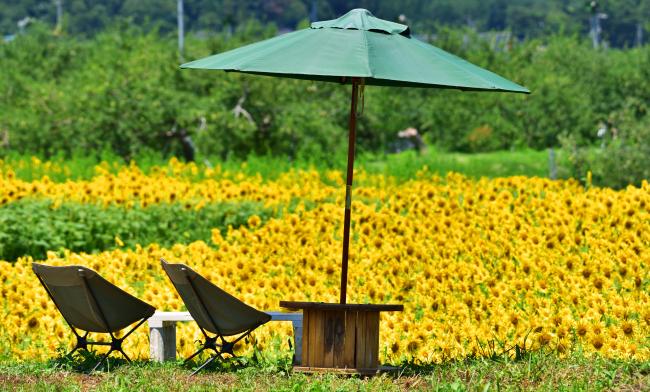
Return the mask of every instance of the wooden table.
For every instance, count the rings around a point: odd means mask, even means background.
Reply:
[[[381,304],[343,304],[333,303],[281,301],[280,306],[294,310],[303,310],[302,359],[300,365],[295,365],[293,370],[307,372],[334,371],[347,373],[366,374],[375,374],[382,370],[379,365],[378,359],[379,347],[379,311],[403,311],[403,305]]]

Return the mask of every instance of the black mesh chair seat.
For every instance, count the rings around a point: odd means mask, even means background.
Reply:
[[[79,349],[87,350],[90,345],[108,345],[110,349],[91,370],[95,370],[112,351],[118,351],[130,362],[129,358],[124,352],[121,346],[123,341],[138,327],[154,314],[155,308],[129,294],[101,277],[97,272],[82,266],[49,266],[32,262],[32,269],[54,303],[77,338],[77,343],[75,347],[68,355],[72,354]],[[106,333],[110,335],[112,342],[91,342],[86,339],[89,332]],[[136,322],[139,322],[121,338],[116,338],[114,334]],[[82,337],[76,330],[78,329],[87,332]]]
[[[180,296],[189,312],[198,325],[206,340],[198,351],[186,359],[187,362],[205,350],[210,349],[217,352],[193,373],[194,375],[217,357],[223,359],[223,354],[228,354],[234,357],[233,348],[236,343],[250,334],[253,330],[269,321],[271,316],[246,304],[224,291],[184,264],[172,264],[161,258],[161,264]],[[239,335],[233,341],[227,341],[225,337]],[[214,334],[216,336],[210,337],[207,332]]]

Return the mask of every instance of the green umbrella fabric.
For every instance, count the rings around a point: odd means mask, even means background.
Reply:
[[[290,33],[184,64],[181,68],[210,69],[342,83],[349,83],[350,78],[363,78],[365,85],[443,88],[451,88],[463,90],[494,91],[529,93],[528,89],[466,61],[443,50],[412,37],[408,26],[376,18],[366,9],[354,9],[338,19],[312,23],[310,28]]]
[[[354,9],[338,19],[312,23],[310,28],[287,34],[184,64],[181,68],[210,69],[273,76],[352,84],[348,144],[348,153],[341,275],[341,305],[346,303],[353,174],[356,129],[357,103],[365,85],[442,88],[479,91],[529,93],[528,89],[433,46],[413,38],[408,26],[376,18],[366,9]]]

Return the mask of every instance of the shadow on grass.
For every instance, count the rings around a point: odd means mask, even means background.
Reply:
[[[95,351],[78,350],[72,354],[67,354],[62,351],[60,351],[58,356],[47,361],[47,366],[58,369],[88,374],[94,371],[112,371],[130,363],[126,359],[113,355],[106,357],[104,353],[98,353]]]
[[[249,356],[241,356],[233,357],[227,356],[222,359],[217,357],[197,374],[210,372],[223,373],[235,372],[243,369],[250,368],[262,371],[268,373],[276,373],[288,375],[292,372],[292,357],[285,355],[270,355],[258,349],[257,345],[253,345],[253,353]],[[179,360],[178,362],[183,368],[193,372],[197,369],[211,357],[207,355],[203,355],[194,360],[188,361]],[[277,349],[274,353],[278,353]]]
[[[239,358],[241,363],[228,359],[212,363],[194,377],[189,376],[204,361],[198,360],[183,364],[182,360],[164,363],[137,361],[127,365],[126,360],[111,357],[110,362],[103,364],[98,372],[86,374],[102,356],[95,353],[81,353],[71,357],[62,356],[45,362],[0,362],[0,391],[4,385],[27,390],[77,390],[81,389],[126,390],[259,390],[370,390],[375,391],[432,390],[449,391],[472,390],[524,390],[547,391],[568,390],[647,390],[650,383],[650,362],[630,359],[610,359],[597,355],[586,355],[580,349],[561,357],[549,350],[526,351],[518,358],[506,355],[487,358],[478,355],[456,360],[449,359],[439,363],[405,360],[397,361],[399,371],[374,377],[334,374],[303,374],[292,370],[290,355],[285,351],[262,350]],[[203,360],[211,357],[205,354]]]
[[[394,363],[400,369],[377,377],[331,374],[309,376],[293,371],[291,356],[286,351],[254,349],[250,355],[213,361],[194,377],[189,375],[211,357],[204,353],[200,359],[186,363],[181,359],[174,362],[160,363],[145,361],[136,361],[130,364],[122,358],[112,357],[98,368],[98,372],[76,379],[83,383],[100,384],[115,380],[128,380],[130,386],[153,385],[167,387],[174,385],[202,385],[206,388],[224,384],[233,385],[245,384],[272,387],[288,386],[302,388],[311,385],[318,385],[327,389],[341,386],[355,390],[360,385],[387,390],[388,386],[397,386],[409,389],[416,385],[425,390],[434,386],[441,386],[442,390],[456,390],[461,387],[469,390],[489,385],[510,387],[525,384],[531,390],[553,390],[562,385],[571,385],[579,390],[588,389],[609,389],[628,385],[633,390],[646,390],[641,386],[648,385],[650,370],[650,362],[627,359],[613,359],[595,355],[586,355],[579,347],[560,356],[551,350],[525,350],[521,347],[511,349],[480,353],[460,359],[448,359],[441,362],[428,362],[412,359],[403,359]],[[0,380],[4,372],[9,382],[31,374],[55,381],[59,372],[88,373],[102,356],[95,352],[81,352],[71,356],[62,355],[33,368],[18,364],[7,367],[4,371],[0,368]]]

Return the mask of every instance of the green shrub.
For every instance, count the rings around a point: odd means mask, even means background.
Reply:
[[[116,247],[116,236],[128,247],[133,247],[137,244],[144,245],[155,243],[168,248],[176,243],[187,243],[198,240],[210,243],[212,228],[226,230],[229,225],[236,227],[247,224],[248,218],[252,215],[259,215],[263,221],[274,215],[273,211],[256,202],[209,204],[198,210],[178,204],[163,204],[150,206],[145,208],[137,207],[128,209],[120,206],[104,207],[95,205],[66,202],[56,208],[51,200],[25,199],[0,206],[0,260],[14,261],[19,257],[29,255],[36,259],[45,259],[47,250],[58,250],[65,248],[77,252],[96,252]]]
[[[584,178],[587,172],[592,172],[592,184],[600,186],[606,186],[619,189],[631,185],[641,186],[642,181],[650,179],[650,109],[645,102],[631,99],[626,102],[626,108],[612,116],[607,122],[602,124],[603,127],[607,126],[607,131],[602,137],[601,146],[596,148],[581,147],[571,138],[564,139],[564,147],[570,154],[570,174],[576,178]]]
[[[250,154],[288,156],[291,160],[305,158],[332,163],[346,148],[350,86],[210,71],[179,70],[175,39],[153,33],[145,35],[126,26],[119,26],[89,39],[54,35],[42,28],[34,27],[11,42],[0,45],[0,68],[11,71],[0,73],[0,156],[14,151],[51,157],[63,152],[67,157],[79,151],[96,154],[108,150],[128,160],[150,150],[162,155],[182,155],[180,137],[171,136],[171,130],[188,132],[201,155],[223,159],[243,159]],[[572,37],[557,36],[515,43],[508,49],[495,49],[490,39],[469,30],[439,30],[432,43],[530,88],[533,94],[477,93],[435,89],[372,87],[365,88],[365,109],[358,122],[357,147],[359,152],[384,152],[397,138],[397,131],[415,126],[427,141],[441,149],[465,152],[490,151],[525,147],[539,149],[558,145],[557,136],[571,137],[581,146],[595,141],[594,129],[598,122],[621,110],[627,98],[648,102],[650,98],[646,85],[650,77],[650,46],[626,50],[593,50],[588,42]],[[188,61],[275,35],[276,29],[251,22],[230,35],[222,32],[206,38],[186,37],[186,57]],[[233,110],[239,104],[243,110],[237,118]]]

